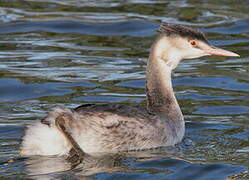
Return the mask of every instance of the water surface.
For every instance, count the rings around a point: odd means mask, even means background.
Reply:
[[[170,1],[150,0],[146,1],[138,0],[121,1],[109,0],[102,1],[64,0],[49,0],[45,1],[33,0],[2,0],[0,4],[0,177],[7,179],[29,178],[34,179],[168,179],[193,179],[200,180],[237,178],[242,179],[249,179],[248,171],[249,163],[249,100],[248,96],[249,88],[249,38],[248,1],[237,2],[233,1],[226,2],[222,1]],[[70,166],[63,158],[49,157],[42,157],[22,158],[18,156],[21,139],[25,126],[40,120],[45,117],[47,112],[55,106],[75,107],[84,103],[138,103],[144,106],[146,98],[144,91],[146,62],[150,46],[155,38],[157,29],[161,21],[188,25],[204,31],[212,44],[237,52],[242,58],[207,57],[191,60],[186,60],[175,70],[173,82],[178,100],[184,114],[187,128],[184,142],[176,147],[164,148],[142,152],[134,152],[124,156],[105,156],[98,159],[86,159],[85,163],[70,171]]]

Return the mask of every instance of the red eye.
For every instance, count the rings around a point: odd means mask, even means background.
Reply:
[[[195,46],[196,44],[196,42],[194,41],[189,42],[191,43],[191,45]]]

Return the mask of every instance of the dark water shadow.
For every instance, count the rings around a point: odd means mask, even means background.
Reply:
[[[143,37],[150,36],[155,33],[155,30],[160,26],[157,24],[143,21],[131,20],[126,21],[117,22],[109,23],[89,23],[85,22],[63,21],[52,21],[30,22],[24,22],[8,23],[0,25],[0,34],[15,33],[19,32],[20,33],[36,31],[41,31],[59,33],[73,33],[93,35],[125,35]]]

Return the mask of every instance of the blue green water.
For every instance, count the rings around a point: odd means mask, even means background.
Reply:
[[[102,179],[128,179],[132,180],[143,179],[203,180],[216,179],[249,179],[248,171],[249,167],[249,18],[249,1],[225,1],[180,1],[140,0],[118,1],[113,0],[95,1],[73,0],[47,0],[43,1],[35,0],[0,0],[0,179]],[[89,159],[75,169],[70,170],[69,165],[63,158],[51,157],[32,157],[22,158],[18,156],[21,139],[25,126],[40,120],[55,106],[75,107],[84,103],[107,103],[111,102],[124,103],[139,103],[144,106],[146,98],[144,89],[146,61],[149,52],[149,48],[156,36],[156,31],[161,21],[188,25],[205,32],[211,44],[233,51],[241,55],[241,58],[205,57],[199,59],[187,60],[181,63],[174,73],[173,78],[174,89],[186,121],[186,133],[185,140],[179,146],[140,152],[134,152],[123,157],[119,156],[101,157],[97,159]]]

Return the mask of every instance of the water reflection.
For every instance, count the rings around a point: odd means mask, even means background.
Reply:
[[[84,158],[83,162],[73,169],[72,168],[72,164],[67,161],[66,161],[64,157],[59,158],[57,157],[32,157],[25,160],[25,170],[27,173],[29,178],[30,177],[35,177],[35,179],[44,179],[45,177],[49,178],[54,177],[56,177],[60,179],[63,179],[65,175],[66,174],[71,171],[71,176],[76,178],[82,176],[82,177],[104,172],[108,172],[123,171],[124,169],[124,164],[122,164],[122,156],[120,155],[104,155],[102,156],[98,155],[98,157],[92,157],[88,156]]]
[[[107,173],[122,172],[131,173],[142,172],[146,169],[142,164],[147,161],[151,161],[156,162],[159,158],[169,158],[178,155],[182,154],[182,147],[177,147],[160,148],[142,151],[123,152],[119,154],[96,154],[96,156],[85,156],[81,164],[79,164],[76,166],[65,159],[66,157],[30,157],[25,159],[25,170],[27,173],[28,177],[33,177],[36,179],[41,179],[55,177],[60,179],[64,178],[65,174],[70,174],[71,178],[73,177],[77,179],[83,177],[101,173]],[[158,172],[167,174],[171,172],[167,170],[158,170]],[[133,166],[136,161],[137,165]],[[155,168],[154,172],[157,171]]]
[[[107,155],[95,157],[86,157],[80,165],[72,170],[69,163],[62,158],[42,157],[30,158],[25,160],[25,168],[29,178],[36,179],[93,179],[97,178],[98,179],[128,179],[126,178],[136,179],[138,175],[146,179],[155,178],[163,178],[167,177],[171,179],[199,179],[203,177],[207,178],[216,177],[219,179],[223,179],[227,175],[232,175],[241,171],[242,166],[231,165],[218,163],[204,164],[203,160],[195,161],[190,160],[188,161],[178,158],[182,152],[176,151],[176,149],[161,149],[152,151],[134,152],[132,154],[120,155]],[[137,158],[130,158],[135,157]]]

